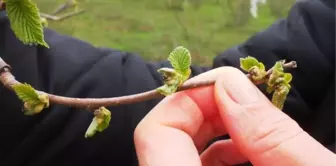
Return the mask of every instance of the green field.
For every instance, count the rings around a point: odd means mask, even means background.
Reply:
[[[183,11],[168,7],[167,2],[170,0],[77,0],[79,4],[78,8],[87,10],[82,14],[63,21],[49,21],[49,28],[53,29],[62,34],[70,35],[88,42],[96,46],[114,48],[136,53],[148,60],[159,60],[167,58],[167,54],[174,48],[179,45],[183,45],[191,51],[193,59],[193,63],[205,65],[211,64],[213,57],[219,53],[233,46],[242,42],[255,33],[266,28],[277,19],[286,15],[289,6],[293,0],[273,0],[273,8],[268,4],[259,6],[259,17],[255,19],[249,15],[249,11],[244,3],[238,4],[250,0],[207,0],[189,0],[193,2],[185,7]],[[67,0],[34,0],[38,5],[42,13],[51,13],[62,3]],[[280,11],[285,14],[279,15],[273,14]],[[200,2],[197,8],[196,2]],[[235,7],[229,7],[230,3]],[[243,24],[246,19],[248,23]]]

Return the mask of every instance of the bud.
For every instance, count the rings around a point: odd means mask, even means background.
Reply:
[[[41,104],[31,105],[30,103],[26,102],[24,104],[24,114],[27,115],[32,115],[40,113],[44,108],[45,105],[43,103]]]
[[[41,112],[44,108],[45,105],[43,104],[39,104],[35,106],[34,109],[34,113],[37,114]]]
[[[96,117],[96,121],[98,125],[103,123],[104,119],[103,117]]]
[[[47,94],[43,93],[41,93],[41,95],[40,93],[38,97],[41,102],[44,103],[44,107],[47,108],[49,107],[50,103],[49,102],[49,98]]]

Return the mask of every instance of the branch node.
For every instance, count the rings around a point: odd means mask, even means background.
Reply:
[[[6,63],[1,57],[0,59],[0,73],[7,72],[11,71],[12,70],[11,66]]]

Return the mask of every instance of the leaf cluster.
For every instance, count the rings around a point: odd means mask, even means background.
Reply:
[[[190,67],[191,65],[191,56],[189,50],[181,46],[179,46],[173,50],[170,54],[168,58],[168,60],[172,66],[173,68],[174,69],[168,68],[162,68],[157,71],[162,74],[164,83],[164,85],[156,89],[161,94],[166,96],[175,93],[180,86],[190,77],[191,71]]]
[[[276,63],[273,68],[272,72],[267,81],[267,91],[268,93],[272,93],[273,91],[272,102],[272,103],[280,109],[283,109],[284,104],[287,96],[291,88],[290,83],[292,80],[292,75],[289,73],[285,73],[283,69],[282,64],[283,62],[279,61],[281,62],[276,62]]]
[[[283,109],[284,103],[291,88],[290,83],[292,80],[292,75],[289,73],[285,73],[283,67],[283,63],[284,65],[285,61],[280,61],[276,62],[274,66],[272,67],[272,71],[269,75],[265,70],[265,67],[263,63],[259,62],[256,58],[249,56],[245,58],[240,58],[240,63],[241,67],[244,71],[248,72],[250,77],[251,81],[255,82],[259,82],[262,81],[266,83],[267,87],[266,91],[269,93],[273,93],[272,99],[272,103],[281,110]]]

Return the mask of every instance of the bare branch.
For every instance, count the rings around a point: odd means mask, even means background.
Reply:
[[[165,97],[155,90],[151,90],[146,92],[130,95],[118,97],[106,98],[74,98],[55,95],[46,93],[49,97],[50,103],[55,104],[65,105],[71,107],[84,108],[90,110],[92,110],[102,106],[106,107],[109,106],[113,106],[125,104],[130,104],[144,101],[156,98]],[[22,84],[18,81],[17,81],[10,71],[11,70],[10,66],[5,63],[1,57],[0,60],[0,80],[3,85],[9,89],[13,90],[11,86],[15,84]],[[193,83],[189,82],[184,83],[177,91],[181,91],[199,87],[208,86],[214,84],[216,80],[202,80],[204,81],[194,82]],[[296,68],[296,61],[292,61],[288,63],[283,63],[283,68]],[[272,68],[266,72],[269,76],[272,72]],[[246,77],[251,77],[248,73]],[[38,92],[44,93],[46,92],[39,91]],[[263,83],[260,82],[256,84]]]
[[[56,15],[65,10],[73,6],[74,6],[74,4],[73,0],[68,0],[68,1],[58,7],[52,14],[52,15]]]
[[[60,21],[76,15],[78,15],[84,12],[86,10],[78,10],[80,11],[76,11],[65,14],[61,16],[56,16],[43,13],[40,13],[41,17],[43,17],[50,20],[56,21]]]

